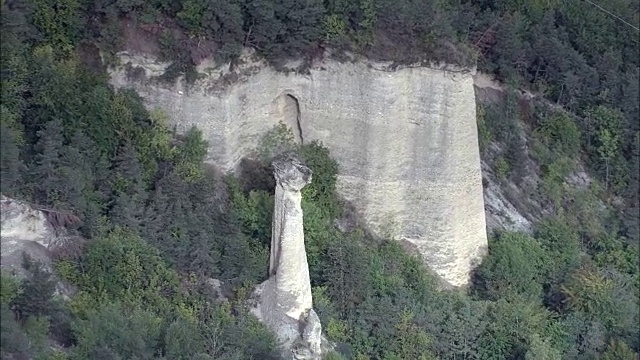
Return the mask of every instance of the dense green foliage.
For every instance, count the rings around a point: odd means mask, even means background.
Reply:
[[[269,158],[283,150],[297,150],[314,172],[313,183],[304,190],[305,232],[315,305],[329,339],[337,344],[333,359],[634,359],[640,349],[638,303],[639,292],[637,204],[638,166],[638,45],[631,30],[597,9],[578,2],[425,2],[374,0],[350,1],[146,1],[6,0],[2,3],[0,115],[1,193],[76,216],[81,220],[65,223],[88,239],[57,254],[56,273],[78,289],[70,301],[55,294],[56,280],[37,263],[24,259],[29,276],[21,282],[3,272],[0,296],[2,357],[23,356],[45,359],[278,359],[273,336],[248,313],[244,302],[252,287],[266,278],[273,200]],[[207,145],[195,127],[182,136],[171,132],[166,114],[146,111],[139,96],[131,91],[112,91],[101,72],[86,65],[75,52],[87,40],[108,51],[120,49],[123,20],[162,25],[163,54],[177,60],[179,72],[197,61],[193,41],[215,41],[212,52],[221,59],[233,59],[243,46],[252,46],[271,60],[303,55],[318,44],[356,50],[375,57],[404,61],[431,59],[463,63],[477,59],[481,67],[516,85],[527,85],[575,115],[541,103],[526,114],[515,91],[480,112],[481,147],[494,141],[507,150],[494,165],[503,180],[524,181],[530,155],[540,169],[539,199],[548,209],[533,234],[499,233],[490,240],[488,256],[479,268],[470,292],[441,291],[422,263],[396,243],[375,239],[358,227],[345,233],[335,228],[335,220],[346,214],[335,192],[337,165],[322,144],[293,145],[290,135],[281,126],[268,135],[243,177],[221,179],[203,165]],[[582,159],[596,178],[588,189],[569,187],[566,180]],[[228,302],[214,302],[209,278],[224,280]],[[637,17],[637,1],[615,1],[619,13]],[[523,123],[531,127],[532,139],[528,144],[520,128]]]

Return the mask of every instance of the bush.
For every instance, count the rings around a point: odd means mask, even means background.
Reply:
[[[291,151],[298,151],[299,147],[295,142],[295,138],[292,131],[288,126],[281,122],[275,126],[265,134],[262,136],[256,149],[256,157],[265,165],[269,166],[276,156]]]
[[[581,248],[579,236],[575,229],[571,227],[563,217],[558,217],[543,220],[536,229],[535,237],[547,254],[546,259],[546,265],[549,270],[548,278],[557,281],[564,279],[566,275],[575,269],[580,265],[580,258]]]
[[[634,351],[623,341],[618,340],[614,338],[609,344],[605,352],[601,358],[603,360],[633,360],[638,359],[638,353]]]
[[[560,333],[554,329],[553,314],[538,304],[517,297],[510,300],[500,299],[488,306],[486,318],[484,320],[488,322],[487,327],[478,340],[479,344],[479,357],[484,359],[495,358],[524,358],[529,351],[536,353],[541,350],[535,342],[536,337],[547,336],[552,340],[546,345],[552,348],[556,346]],[[545,349],[551,352],[556,352],[550,349]]]
[[[308,199],[314,202],[328,218],[332,219],[341,215],[342,207],[336,195],[336,186],[338,170],[338,162],[331,157],[328,149],[321,144],[315,141],[302,147],[300,151],[304,162],[313,172],[311,184],[303,189],[303,196]]]
[[[28,273],[28,277],[22,282],[22,290],[13,299],[11,303],[12,308],[19,318],[24,321],[31,317],[49,316],[54,308],[53,300],[56,284],[51,273],[46,270],[42,264],[33,260],[25,253],[23,253],[23,266]]]
[[[21,291],[21,285],[19,280],[14,276],[8,273],[3,269],[0,275],[0,304],[7,304],[11,303],[13,299],[19,295]]]
[[[562,207],[566,192],[567,187],[565,183],[566,179],[570,174],[574,167],[574,162],[570,159],[566,157],[558,157],[550,163],[542,166],[542,177],[540,185],[543,194],[554,203],[556,212]]]
[[[247,37],[248,44],[256,48],[264,56],[271,60],[278,60],[302,54],[313,44],[320,39],[323,30],[322,25],[324,17],[324,8],[321,1],[313,0],[302,2],[291,0],[277,1],[261,0],[251,2],[246,6],[245,23],[249,25],[250,32]]]
[[[547,273],[548,256],[539,242],[529,236],[518,233],[503,233],[489,241],[489,253],[477,270],[481,279],[476,289],[479,294],[491,300],[508,299],[519,296],[533,302],[538,302],[542,300],[543,290],[542,286]]]
[[[73,50],[75,44],[79,39],[81,34],[83,17],[81,11],[81,3],[75,0],[35,0],[35,8],[33,20],[34,24],[43,36],[45,42],[57,50],[62,50],[64,56],[68,54]]]
[[[544,119],[541,125],[536,131],[537,136],[546,146],[550,153],[556,156],[564,156],[570,159],[574,159],[578,153],[581,147],[581,133],[576,123],[565,113],[559,112]]]
[[[178,294],[178,278],[175,272],[169,268],[159,254],[157,250],[146,244],[138,236],[127,230],[117,228],[94,240],[87,250],[86,254],[80,266],[83,272],[79,285],[92,296],[99,298],[105,295],[107,299],[118,300],[130,305],[137,304],[146,304],[147,308],[152,309],[166,310],[171,304],[171,297]]]
[[[484,106],[478,102],[477,107],[477,115],[476,113],[478,132],[480,152],[484,152],[489,144],[493,139],[492,135],[487,125],[486,120],[487,112],[485,106]]]
[[[160,355],[161,325],[163,320],[151,311],[141,309],[137,307],[129,308],[118,303],[104,304],[99,308],[95,308],[86,314],[86,319],[77,319],[72,325],[77,337],[77,344],[71,353],[73,359],[103,358],[108,355],[129,359],[152,359]]]
[[[0,303],[0,342],[2,345],[0,348],[0,356],[3,358],[11,358],[11,356],[28,358],[32,353],[30,342],[28,337],[15,319],[14,314],[6,303]]]
[[[499,179],[506,179],[508,175],[510,172],[511,168],[510,164],[506,161],[504,157],[500,156],[496,161],[495,164],[496,174]]]
[[[637,289],[634,289],[633,280],[631,276],[621,274],[612,270],[582,269],[574,272],[564,285],[563,290],[570,311],[584,313],[588,319],[601,323],[608,331],[621,337],[634,346],[640,345],[638,341],[640,333],[636,323],[640,322],[637,295]]]

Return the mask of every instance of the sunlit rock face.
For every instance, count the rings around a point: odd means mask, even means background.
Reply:
[[[0,265],[4,271],[22,278],[28,277],[28,273],[23,267],[23,254],[25,254],[32,260],[40,263],[46,271],[53,272],[52,252],[75,241],[79,241],[79,237],[71,237],[64,227],[57,228],[53,226],[45,211],[37,208],[28,203],[0,195]],[[64,297],[71,296],[75,291],[71,285],[58,279],[54,274],[56,282],[56,292]]]
[[[199,67],[202,77],[188,88],[183,81],[162,85],[156,79],[167,65],[148,57],[121,53],[122,67],[111,69],[112,83],[116,88],[131,87],[136,89],[150,108],[162,108],[169,114],[178,131],[182,132],[195,125],[201,129],[210,146],[207,160],[232,173],[243,157],[250,155],[264,134],[280,122],[292,128],[296,142],[303,143],[319,140],[330,149],[331,154],[339,163],[338,189],[343,198],[350,201],[371,230],[378,234],[413,244],[429,267],[450,285],[459,286],[468,284],[470,272],[486,251],[487,242],[476,119],[476,110],[472,71],[442,67],[436,69],[422,66],[393,68],[388,64],[362,60],[346,63],[330,60],[317,61],[306,73],[286,73],[278,72],[251,56],[244,57],[232,70],[227,66]]]
[[[27,253],[31,258],[40,262],[50,270],[51,264],[49,247],[60,241],[55,231],[49,223],[45,215],[42,211],[32,208],[29,204],[1,195],[0,202],[1,229],[0,233],[1,255],[1,264],[4,269],[24,277],[24,270],[22,266],[23,252]]]

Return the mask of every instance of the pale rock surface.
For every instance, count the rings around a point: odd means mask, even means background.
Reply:
[[[249,54],[231,71],[229,66],[210,67],[194,85],[187,87],[182,80],[164,86],[154,79],[162,68],[167,66],[148,56],[120,53],[123,66],[111,69],[111,83],[117,88],[131,87],[137,90],[149,108],[162,108],[168,113],[180,133],[194,125],[201,129],[210,146],[207,160],[232,173],[243,157],[251,155],[262,136],[280,122],[290,126],[299,142],[322,141],[339,164],[338,190],[355,208],[375,233],[412,243],[418,249],[426,264],[451,285],[460,286],[468,283],[470,272],[486,251],[487,243],[476,120],[476,110],[472,71],[414,66],[393,68],[390,64],[363,60],[351,63],[323,60],[314,64],[306,74],[277,72]]]
[[[303,341],[308,344],[310,349],[312,353],[317,354],[322,353],[322,343],[324,340],[322,336],[322,330],[321,323],[319,318],[313,309],[310,309],[306,317],[306,325],[304,328],[302,336]]]
[[[301,189],[311,182],[312,174],[310,169],[300,163],[293,155],[285,154],[273,163],[276,186],[274,204],[273,224],[269,271],[269,279],[258,287],[256,294],[257,306],[251,311],[275,333],[286,352],[290,352],[295,359],[319,359],[322,353],[322,343],[321,324],[313,308],[309,272],[304,241],[303,216],[301,205]]]
[[[27,272],[22,268],[23,258],[23,252],[29,255],[32,259],[41,263],[47,271],[53,272],[51,253],[56,247],[63,245],[70,240],[63,228],[57,231],[51,225],[43,211],[36,209],[24,202],[0,195],[0,220],[1,225],[0,234],[0,265],[2,269],[14,274],[19,277],[23,278],[27,276]],[[75,291],[72,286],[58,279],[56,286],[56,292],[64,297],[69,297]]]
[[[228,300],[224,294],[223,289],[223,285],[225,284],[221,281],[217,279],[211,278],[207,278],[209,279],[206,279],[205,283],[209,288],[210,289],[213,300],[217,302],[222,303],[228,302]]]
[[[9,198],[2,195],[0,199],[0,208],[1,228],[0,233],[1,259],[0,263],[3,268],[21,276],[25,274],[22,268],[22,252],[24,251],[34,259],[43,263],[47,269],[51,270],[51,264],[49,247],[60,241],[55,231],[49,224],[45,214],[41,211],[34,209],[26,203]]]
[[[530,220],[528,220],[508,198],[501,187],[506,186],[498,182],[495,175],[488,164],[482,161],[483,177],[486,183],[483,194],[485,206],[487,227],[490,231],[502,230],[513,231],[528,233],[532,233],[532,225]]]

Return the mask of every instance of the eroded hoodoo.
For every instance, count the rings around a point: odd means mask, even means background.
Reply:
[[[269,279],[256,288],[256,295],[259,299],[253,313],[267,325],[276,334],[284,349],[292,354],[293,359],[319,359],[322,352],[322,344],[321,325],[318,317],[313,309],[309,271],[304,243],[303,216],[301,205],[301,190],[311,182],[312,174],[311,170],[305,166],[292,154],[285,154],[276,159],[273,164],[276,182],[269,273]]]

